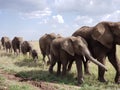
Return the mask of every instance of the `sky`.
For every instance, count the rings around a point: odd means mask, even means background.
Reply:
[[[43,35],[47,33],[53,33],[60,34],[65,37],[70,36],[79,28],[83,26],[93,26],[102,21],[111,21],[115,22],[120,21],[120,0],[0,0],[0,37],[4,36],[8,36],[11,40],[12,38],[13,40],[14,36],[19,36],[24,38],[24,40],[39,40],[39,38]]]

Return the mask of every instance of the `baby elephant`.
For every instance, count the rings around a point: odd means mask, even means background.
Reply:
[[[78,37],[70,36],[72,37],[62,38],[57,38],[52,41],[50,50],[51,58],[51,64],[49,68],[49,72],[51,73],[53,72],[53,68],[56,62],[58,63],[57,70],[57,75],[59,75],[61,71],[60,72],[61,68],[61,64],[63,65],[62,70],[62,75],[65,75],[66,74],[66,70],[68,62],[70,62],[74,60],[75,60],[77,69],[78,77],[77,75],[78,80],[78,84],[79,84],[83,83],[83,79],[82,64],[83,56],[85,56],[94,63],[100,66],[104,69],[106,70],[106,67],[95,59],[93,58],[88,48],[87,43],[83,38],[79,36]]]
[[[38,61],[38,53],[34,48],[31,53],[32,55],[32,57],[35,63],[39,62]]]

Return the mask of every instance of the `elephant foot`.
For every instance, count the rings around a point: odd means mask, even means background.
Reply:
[[[50,68],[49,71],[52,75],[53,71],[52,68],[51,70]]]
[[[86,72],[83,74],[87,75],[91,75],[91,73],[90,72]]]
[[[78,84],[76,85],[80,85],[84,82],[83,78],[82,78],[78,80]]]
[[[99,76],[98,80],[101,82],[106,82],[108,81],[103,78],[100,78]]]
[[[120,84],[120,76],[116,76],[115,81],[116,84]]]

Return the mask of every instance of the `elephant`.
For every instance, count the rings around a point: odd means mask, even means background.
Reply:
[[[59,33],[57,36],[55,33],[49,33],[51,34],[46,34],[41,37],[40,37],[39,41],[39,45],[41,53],[42,54],[44,63],[46,63],[45,59],[46,55],[48,59],[47,64],[48,66],[50,63],[50,45],[53,39],[54,40],[56,38],[60,37]]]
[[[97,60],[93,58],[87,46],[87,42],[81,37],[80,36],[76,37],[73,36],[69,37],[64,38],[64,37],[54,39],[51,44],[50,49],[51,59],[51,63],[49,68],[49,72],[51,73],[53,72],[53,68],[57,61],[58,66],[57,64],[57,75],[60,75],[61,69],[61,64],[63,65],[62,70],[62,76],[66,75],[66,69],[68,62],[70,62],[74,60],[75,60],[77,69],[78,77],[77,75],[78,79],[78,84],[82,84],[83,82],[82,64],[83,56],[86,56],[88,58],[94,63],[100,66],[100,68],[101,66],[103,70],[107,70],[105,66],[97,61]]]
[[[5,48],[5,42],[9,41],[9,37],[8,37],[5,36],[1,38],[1,42],[2,44],[4,50]]]
[[[4,50],[5,48],[6,52],[12,52],[12,47],[11,42],[9,38],[10,37],[5,37],[7,36],[3,37],[2,36],[1,40],[3,48]]]
[[[17,55],[20,54],[21,50],[21,44],[23,41],[23,37],[19,37],[15,36],[12,41],[12,47],[15,55],[16,53]]]
[[[37,50],[33,49],[31,53],[32,53],[32,57],[35,63],[38,61],[38,54]]]
[[[25,56],[27,53],[28,51],[30,56],[31,55],[32,49],[32,45],[27,41],[23,41],[21,44],[21,51]]]
[[[115,79],[114,79],[116,83],[120,84],[120,62],[116,54],[116,45],[120,45],[120,22],[113,22],[104,21],[100,22],[94,26],[93,27],[85,26],[82,27],[75,31],[72,35],[73,36],[80,36],[82,37],[87,41],[89,50],[91,51],[92,56],[98,60],[100,62],[105,65],[105,60],[107,56],[108,58],[108,59],[112,65],[115,69],[116,70],[116,74]],[[104,78],[105,70],[103,69],[99,66],[98,67],[98,80],[101,82],[106,82],[106,79]]]
[[[9,41],[5,42],[6,53],[7,52],[12,53],[12,46],[11,41]]]
[[[2,48],[2,44],[0,40],[0,51]]]

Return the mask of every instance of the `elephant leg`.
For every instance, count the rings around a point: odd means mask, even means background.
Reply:
[[[63,68],[62,66],[62,76],[65,76],[66,75],[66,71],[68,62],[67,59],[62,59],[63,63],[62,61]]]
[[[16,48],[14,54],[17,55],[17,50]]]
[[[57,67],[57,75],[58,77],[61,73],[61,62],[59,60]]]
[[[44,53],[42,53],[44,65],[46,63],[45,60],[45,58],[46,54]]]
[[[105,70],[99,66],[98,67],[98,80],[101,82],[106,82],[105,77],[104,79]],[[104,65],[105,65],[105,61],[106,57],[104,56],[100,58],[98,58],[99,62],[100,62]]]
[[[48,59],[47,64],[48,66],[50,63],[50,55],[51,54],[47,55]]]
[[[55,66],[56,62],[57,61],[52,61],[50,67],[49,68],[49,72],[52,73],[53,73],[53,67]]]
[[[91,74],[89,70],[89,63],[88,58],[86,61],[82,60],[84,65],[84,73],[87,75],[91,75]]]
[[[55,65],[57,61],[56,62],[55,56],[54,58],[51,54],[51,63],[49,68],[49,72],[52,73],[53,73],[53,68]]]
[[[90,50],[91,50],[92,54],[94,57],[95,58],[101,63],[104,65],[105,65],[105,60],[107,55],[108,49],[107,48],[102,46],[102,45],[97,42],[95,42]],[[98,66],[98,80],[101,82],[106,82],[105,77],[104,79],[105,69],[101,68],[103,67]]]
[[[16,49],[16,52],[18,56],[19,54],[19,49]]]
[[[83,78],[82,65],[82,60],[81,59],[76,59],[78,60],[75,60],[77,69],[77,73],[78,75],[77,74],[78,80],[78,84],[82,84],[83,82]]]
[[[70,71],[74,60],[69,60],[67,71],[69,72]]]
[[[108,55],[108,58],[111,64],[112,64],[116,71],[115,82],[119,84],[120,84],[120,62],[117,57],[116,54],[116,47],[112,49]]]

